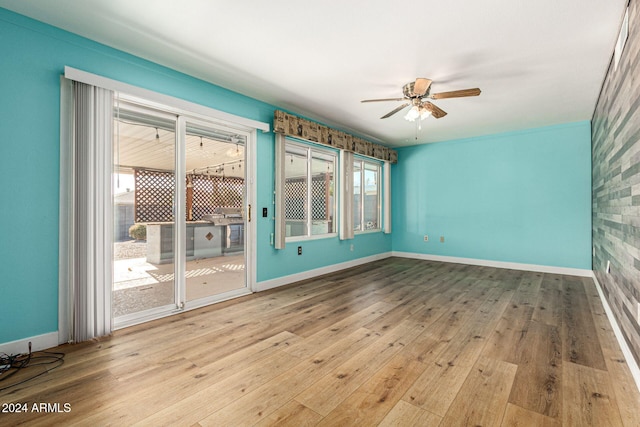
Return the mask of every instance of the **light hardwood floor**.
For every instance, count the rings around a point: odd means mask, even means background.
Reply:
[[[72,412],[56,414],[0,414],[0,424],[66,425],[305,426],[590,426],[640,426],[640,396],[609,324],[591,279],[557,275],[392,258],[123,330],[99,341],[58,348],[66,353],[65,365],[28,383],[0,393],[0,403],[70,403]]]

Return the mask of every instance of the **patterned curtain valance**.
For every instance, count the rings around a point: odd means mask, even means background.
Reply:
[[[361,155],[397,164],[398,156],[396,151],[387,147],[367,141],[363,139],[319,124],[276,109],[274,116],[274,132],[301,139],[317,143],[352,152]]]

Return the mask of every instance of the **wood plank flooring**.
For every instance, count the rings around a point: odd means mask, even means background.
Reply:
[[[299,426],[640,426],[640,395],[618,346],[591,279],[557,275],[395,258],[388,259],[122,330],[100,340],[55,348],[66,353],[64,365],[31,381],[0,392],[0,404],[27,403],[28,413],[0,413],[0,425],[58,425]],[[69,403],[70,413],[41,413],[32,411],[33,403]],[[44,369],[37,365],[16,375],[16,379]]]

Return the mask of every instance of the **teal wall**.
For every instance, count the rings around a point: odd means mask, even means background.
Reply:
[[[400,149],[400,163],[392,168],[393,237],[379,233],[358,235],[353,241],[341,242],[336,238],[290,244],[279,252],[270,245],[273,206],[274,134],[258,133],[257,212],[268,206],[269,218],[257,217],[257,280],[263,281],[393,250],[398,251],[577,268],[591,269],[590,176],[590,126],[588,121],[560,126]],[[251,119],[271,123],[275,107],[13,13],[0,8],[0,56],[4,59],[0,68],[0,138],[0,198],[0,333],[0,344],[57,330],[58,314],[59,110],[59,78],[66,65]],[[429,234],[430,242],[424,244],[422,235]],[[303,246],[303,255],[297,256],[298,245]],[[440,235],[445,235],[445,244],[437,242]]]
[[[591,197],[590,122],[584,121],[563,125],[404,148],[399,150],[399,164],[392,169],[393,251],[583,269],[591,269]],[[429,242],[422,241],[425,234],[429,235]],[[440,243],[439,236],[445,236],[445,243]]]
[[[275,107],[235,93],[211,84],[13,13],[0,8],[0,95],[0,179],[3,184],[0,189],[0,310],[0,343],[56,331],[58,320],[59,125],[60,120],[59,79],[65,65],[255,120],[271,123]],[[336,238],[303,242],[303,256],[297,256],[297,244],[288,246],[286,250],[276,251],[269,243],[274,227],[272,219],[259,217],[257,241],[257,280],[263,281],[391,250],[391,238],[381,233],[358,236],[354,242],[354,251]],[[272,133],[259,133],[257,144],[257,200],[258,208],[267,207],[273,212],[274,137]]]

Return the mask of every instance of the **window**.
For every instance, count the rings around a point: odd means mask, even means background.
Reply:
[[[628,15],[628,8],[627,6],[625,13],[616,44],[614,52],[614,69],[617,69],[623,51],[628,37],[629,28]]]
[[[284,183],[285,205],[285,229],[287,238],[299,238],[330,235],[336,232],[335,216],[336,205],[334,196],[336,157],[334,152],[302,144],[286,141],[284,167],[285,179]]]
[[[376,230],[381,230],[381,188],[380,184],[381,172],[380,164],[359,159],[354,160],[353,176],[353,223],[354,231],[358,232]]]

